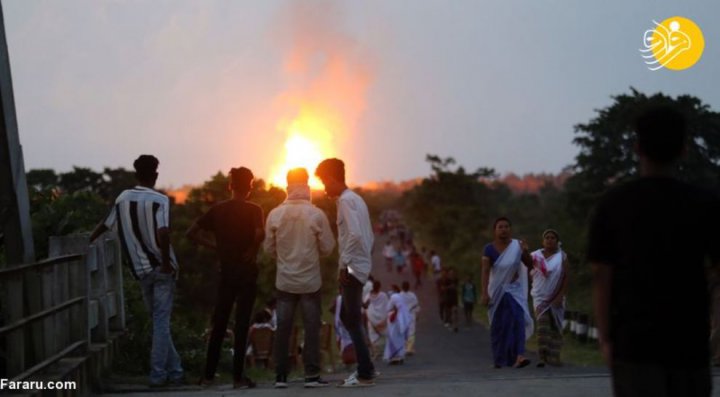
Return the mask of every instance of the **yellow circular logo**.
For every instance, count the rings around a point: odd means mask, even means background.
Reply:
[[[679,16],[675,16],[658,23],[653,21],[656,26],[652,29],[646,31],[643,40],[645,49],[639,50],[644,53],[645,62],[651,70],[657,70],[664,67],[673,70],[683,70],[691,67],[701,58],[705,44],[701,29],[692,20]]]

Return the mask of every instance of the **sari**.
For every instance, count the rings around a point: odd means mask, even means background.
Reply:
[[[420,310],[418,298],[417,298],[416,294],[411,291],[404,291],[400,293],[400,294],[404,300],[405,304],[408,308],[409,314],[408,337],[406,345],[406,353],[410,354],[414,354],[414,349],[416,329],[416,325],[417,315]]]
[[[375,349],[381,337],[386,336],[387,330],[387,317],[389,298],[385,292],[380,291],[376,294],[370,293],[370,294],[367,300],[368,305],[366,310],[368,326],[368,338]]]
[[[566,270],[562,267],[565,256],[563,251],[559,250],[548,258],[544,258],[543,249],[532,252],[533,264],[533,269],[530,273],[533,283],[531,294],[538,324],[538,350],[541,361],[553,364],[560,364],[560,351],[562,344],[562,334],[565,305],[564,297],[560,306],[552,306],[551,302],[561,294],[564,280],[566,276]]]
[[[398,362],[403,360],[406,352],[406,343],[408,338],[408,334],[410,319],[410,314],[402,296],[398,293],[393,293],[390,298],[387,315],[388,323],[388,330],[383,359],[390,362]]]
[[[338,295],[335,303],[334,324],[336,340],[340,350],[343,363],[347,365],[352,364],[356,362],[355,357],[353,343],[349,333],[342,322],[341,318],[342,302],[342,295]]]
[[[525,353],[525,341],[533,334],[534,324],[528,308],[528,272],[521,260],[522,250],[518,240],[513,239],[508,246],[497,258],[491,266],[488,289],[488,293],[490,297],[490,305],[488,309],[488,314],[491,327],[491,341],[495,366],[511,366],[515,364],[517,357]]]

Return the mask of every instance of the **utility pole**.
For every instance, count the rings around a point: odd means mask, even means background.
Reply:
[[[29,203],[22,151],[19,138],[12,83],[8,49],[1,2],[0,5],[0,156],[0,245],[4,245],[7,265],[14,264],[30,263],[35,260],[29,207]]]

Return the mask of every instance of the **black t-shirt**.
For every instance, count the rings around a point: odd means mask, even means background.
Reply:
[[[258,205],[248,202],[236,200],[227,200],[212,206],[209,211],[198,220],[198,225],[203,229],[214,233],[217,246],[217,253],[221,268],[222,276],[236,276],[242,278],[257,278],[258,270],[256,262],[256,256],[259,245],[256,241],[256,228],[263,229],[263,211]]]
[[[453,278],[447,277],[442,282],[442,286],[444,293],[444,299],[446,304],[451,305],[457,305],[458,299],[458,286],[459,282],[457,278]]]
[[[641,178],[613,189],[604,196],[595,209],[589,232],[588,261],[609,265],[613,267],[609,330],[615,359],[638,363],[654,363],[675,368],[694,368],[707,366],[709,361],[709,304],[705,274],[706,259],[710,257],[713,264],[720,260],[720,214],[717,197],[709,192],[674,179],[657,177],[653,178]]]

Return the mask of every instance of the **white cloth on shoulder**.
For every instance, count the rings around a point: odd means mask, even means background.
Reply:
[[[387,318],[389,299],[385,292],[380,291],[377,294],[371,293],[368,298],[368,306],[366,311],[368,323],[368,335],[370,342],[374,344],[383,336],[387,335]]]
[[[488,287],[490,299],[490,305],[488,309],[489,320],[492,325],[496,310],[504,294],[509,293],[512,297],[520,306],[523,310],[525,323],[525,336],[528,340],[534,331],[534,323],[529,311],[528,304],[528,272],[521,260],[522,254],[522,249],[518,240],[512,239],[509,245],[500,255],[491,267]]]
[[[416,331],[416,322],[417,314],[420,310],[419,302],[417,297],[415,293],[411,291],[404,291],[399,294],[402,296],[409,311],[410,315],[409,331],[408,332],[409,336],[415,335]]]
[[[565,301],[563,297],[562,305],[558,307],[552,307],[551,303],[557,296],[560,292],[565,275],[565,271],[563,265],[565,254],[560,248],[556,253],[546,259],[541,248],[535,251],[531,254],[533,258],[533,269],[530,273],[532,281],[531,297],[532,295],[534,309],[538,317],[548,310],[550,310],[553,318],[559,330],[562,330],[562,324],[564,317]]]
[[[352,345],[352,340],[349,333],[342,322],[340,316],[341,311],[342,307],[342,295],[338,295],[336,299],[335,305],[335,316],[334,320],[336,339],[340,344],[340,352],[343,352],[347,346]]]
[[[409,337],[408,333],[410,320],[410,313],[402,297],[397,292],[390,296],[389,306],[387,315],[388,319],[388,330],[387,339],[384,352],[383,359],[388,361],[404,359],[405,353],[406,343]],[[392,318],[395,312],[394,322]]]

